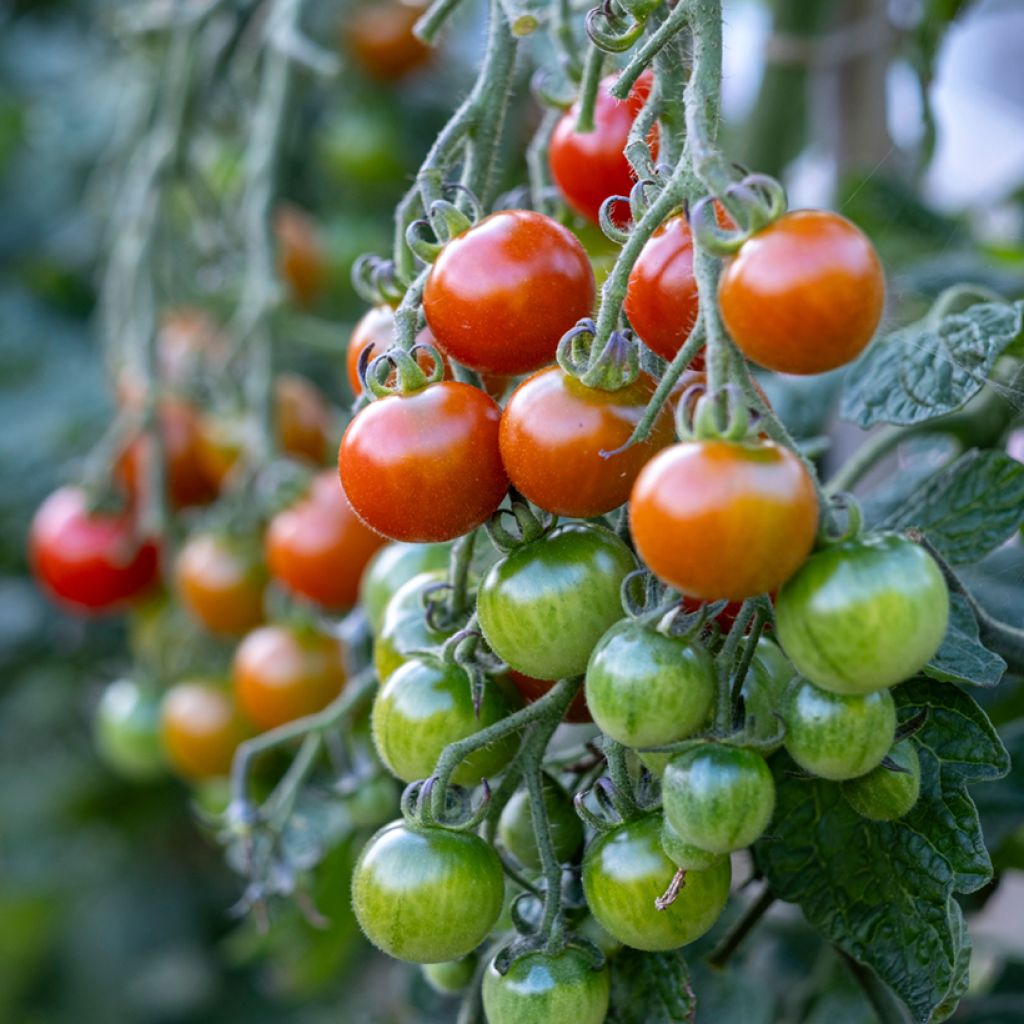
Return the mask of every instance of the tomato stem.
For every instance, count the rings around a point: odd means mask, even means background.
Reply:
[[[759,598],[749,598],[743,602],[742,606],[731,627],[722,650],[717,658],[716,671],[718,690],[715,712],[715,728],[717,735],[726,736],[731,730],[734,713],[733,693],[731,682],[737,649],[758,609]]]
[[[620,100],[625,100],[641,75],[658,53],[678,34],[689,25],[690,12],[688,3],[678,3],[669,15],[634,53],[610,90],[612,96]]]
[[[576,132],[589,133],[595,130],[594,116],[597,96],[605,59],[604,52],[595,46],[591,46],[585,59],[578,97],[578,110]]]
[[[765,625],[771,617],[770,611],[766,608],[764,600],[758,599],[755,609],[755,613],[748,632],[742,655],[732,676],[730,706],[734,714],[738,708],[742,688],[748,673],[750,665],[755,655],[758,642],[762,634]]]

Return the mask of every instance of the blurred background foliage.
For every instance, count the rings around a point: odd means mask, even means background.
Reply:
[[[89,720],[101,687],[127,669],[125,624],[74,620],[50,608],[27,577],[23,540],[31,512],[96,442],[113,411],[94,323],[109,212],[119,201],[115,169],[130,139],[142,94],[158,69],[159,43],[124,26],[144,6],[89,0],[25,0],[0,6],[0,1020],[17,1024],[188,1024],[446,1021],[453,1010],[428,990],[419,973],[368,955],[348,908],[348,877],[363,835],[350,833],[319,869],[310,895],[329,925],[316,929],[293,907],[276,907],[267,934],[227,912],[241,894],[238,881],[194,821],[189,790],[169,781],[133,785],[118,778],[95,756]],[[1024,156],[1016,184],[983,194],[965,210],[951,210],[912,155],[899,151],[899,115],[884,108],[839,99],[832,118],[864,141],[860,149],[822,143],[819,79],[781,59],[761,78],[762,53],[735,75],[741,96],[732,103],[733,129],[761,170],[788,171],[793,192],[807,201],[830,201],[864,226],[888,262],[904,320],[953,280],[975,279],[1013,296],[1022,294]],[[328,275],[314,299],[315,324],[298,312],[279,329],[305,344],[281,346],[284,361],[313,375],[335,401],[345,398],[342,346],[361,307],[347,280],[352,261],[362,252],[389,248],[391,210],[452,105],[465,89],[480,48],[471,17],[446,41],[444,57],[396,86],[379,84],[349,65],[331,82],[307,83],[285,174],[287,199],[309,212]],[[775,917],[727,975],[700,977],[701,1020],[752,1024],[790,1018],[830,1024],[869,1022],[872,1012],[833,954],[811,949],[814,939],[793,914]],[[1024,1002],[1024,954],[995,929],[994,949],[976,958],[986,995],[965,1002],[957,1019],[1010,1024]],[[915,4],[882,4],[894,17],[916,5],[918,20],[901,30],[898,52],[904,71],[930,85],[945,26],[967,3],[929,0]],[[195,147],[215,204],[236,203],[244,134],[227,109]],[[1014,778],[978,791],[1002,868],[1024,867],[1020,768]],[[836,29],[822,2],[734,3],[736,25],[772,26],[789,37]],[[1019,543],[977,570],[992,609],[1018,622],[1020,608],[1009,608],[1024,573]],[[797,386],[772,398],[804,437],[830,429],[827,390],[816,380],[818,402]],[[522,88],[509,133],[509,149],[524,147],[533,114]],[[337,19],[341,4],[322,4],[321,35],[346,53]],[[921,124],[915,159],[932,152],[930,119],[921,107],[902,115]],[[997,721],[1021,716],[1012,698],[989,696]],[[1023,87],[1016,94],[1017,127],[1024,129]],[[1024,738],[1018,729],[1006,742],[1024,757]],[[216,297],[217,280],[196,282],[197,290]],[[889,155],[881,164],[866,157],[877,144]],[[804,976],[808,961],[816,963],[813,989]],[[848,14],[871,4],[838,4]],[[523,165],[512,159],[512,187]]]

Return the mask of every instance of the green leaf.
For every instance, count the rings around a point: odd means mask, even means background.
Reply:
[[[1024,825],[1024,719],[1019,719],[1003,728],[1000,734],[1010,754],[1012,767],[1009,774],[981,791],[977,802],[987,841],[993,852]]]
[[[965,685],[991,687],[998,684],[1006,670],[1006,662],[997,654],[988,650],[980,641],[977,621],[969,605],[961,596],[954,594],[951,597],[949,626],[941,647],[929,664],[922,671],[933,679]]]
[[[611,961],[611,1005],[606,1024],[693,1024],[696,1011],[696,1001],[690,979],[689,968],[681,952],[648,953],[626,948]]]
[[[845,381],[840,406],[840,416],[865,428],[881,423],[908,425],[933,419],[958,409],[977,393],[989,377],[999,356],[1020,335],[1024,318],[1024,300],[1011,304],[989,302],[976,304],[963,311],[936,318],[933,313],[876,341],[852,367]]]
[[[916,678],[893,691],[903,720],[926,708],[927,720],[915,737],[921,759],[922,785],[920,801],[905,818],[891,823],[867,821],[852,810],[836,784],[796,776],[786,757],[775,758],[778,803],[770,837],[757,844],[756,857],[774,892],[782,899],[799,904],[812,925],[848,954],[869,967],[900,996],[920,1022],[945,1020],[964,988],[970,944],[954,894],[977,891],[991,878],[991,865],[967,783],[998,778],[1008,770],[1008,756],[986,715],[968,695],[948,683]]]
[[[976,562],[1011,536],[1024,521],[1024,465],[998,450],[971,450],[932,478],[880,525],[890,528],[914,527],[921,530],[951,563],[960,564]]]

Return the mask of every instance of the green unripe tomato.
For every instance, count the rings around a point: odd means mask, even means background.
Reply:
[[[399,805],[400,794],[393,778],[383,772],[361,782],[358,788],[346,797],[345,805],[353,825],[358,828],[376,828],[393,819]]]
[[[555,955],[539,952],[530,953],[514,961],[504,976],[500,975],[492,962],[484,976],[482,988],[483,1005],[488,1024],[604,1024],[609,1005],[610,987],[608,968],[595,969],[583,953],[570,947]]]
[[[136,781],[148,781],[165,774],[166,769],[160,737],[160,694],[148,692],[130,679],[122,679],[109,684],[105,689],[96,707],[94,719],[94,735],[97,751],[104,762],[122,777]]]
[[[493,848],[475,834],[438,827],[417,827],[398,820],[377,832],[361,853],[352,876],[352,896],[355,915],[368,940],[391,957],[415,963],[439,963],[467,956],[484,940],[501,913],[504,894],[504,878],[500,861]]]
[[[397,668],[415,651],[428,649],[441,645],[452,634],[431,629],[426,621],[423,595],[428,587],[445,580],[445,573],[439,569],[416,575],[398,588],[386,606],[380,630],[376,636],[373,652],[374,664],[379,681],[383,684]]]
[[[373,634],[378,635],[381,631],[387,606],[399,588],[411,579],[425,572],[446,570],[449,558],[450,544],[425,544],[391,543],[377,551],[364,571],[359,584],[359,600],[367,615]]]
[[[723,854],[749,846],[763,833],[772,817],[775,801],[774,781],[764,758],[754,751],[718,744],[704,744],[676,755],[667,765],[662,781],[662,799],[665,818],[683,840],[710,852]]]
[[[779,712],[782,697],[789,683],[795,675],[795,669],[777,645],[764,637],[760,637],[741,691],[743,697],[747,724],[755,738],[765,741],[772,737],[780,737],[763,750],[766,755],[782,747],[781,730],[776,716]]]
[[[623,944],[606,930],[591,914],[588,914],[574,926],[574,931],[579,935],[595,943],[607,957],[613,956],[622,949]]]
[[[646,951],[662,951],[678,948],[696,940],[712,927],[727,902],[731,877],[730,860],[722,857],[706,871],[687,871],[684,884],[672,905],[659,912],[654,901],[666,893],[678,870],[661,846],[661,815],[651,814],[627,822],[596,838],[585,853],[582,878],[587,903],[593,916],[611,935],[627,946]]]
[[[861,695],[836,694],[822,689],[807,680],[796,678],[783,696],[781,713],[786,725],[785,746],[791,757],[810,774],[834,781],[852,779],[865,774],[877,766],[893,744],[896,726],[895,704],[888,689]]]
[[[490,568],[480,588],[476,610],[482,631],[494,652],[515,670],[537,679],[552,680],[583,675],[591,652],[604,633],[623,616],[620,593],[623,578],[637,567],[635,559],[628,547],[608,529],[588,523],[571,523],[558,527],[537,541],[518,547]]]
[[[916,674],[935,655],[945,635],[950,610],[947,585],[934,559],[919,545],[899,535],[884,534],[837,543],[813,555],[778,592],[775,606],[778,639],[799,673],[819,686],[836,693],[861,694],[892,686]]]
[[[676,866],[687,871],[694,870],[706,870],[721,860],[723,855],[704,850],[683,840],[667,820],[662,820],[661,843],[663,850]]]
[[[453,995],[464,991],[472,981],[476,969],[477,957],[474,953],[460,959],[438,963],[421,965],[421,971],[429,986],[440,995]]]
[[[714,665],[708,652],[696,643],[683,638],[665,636],[628,618],[613,626],[601,639],[590,656],[586,677],[586,701],[592,717],[604,733],[623,745],[634,748],[656,746],[675,742],[693,734],[704,724],[711,710],[715,691]]]
[[[889,758],[904,771],[898,772],[880,765],[861,777],[842,783],[842,792],[853,808],[864,817],[878,821],[891,821],[903,817],[915,806],[920,794],[921,769],[917,750],[912,740],[906,739],[896,743],[888,753]]]
[[[383,762],[395,776],[407,783],[429,777],[445,747],[458,740],[464,739],[501,720],[518,706],[516,692],[496,678],[490,678],[485,686],[478,716],[473,705],[471,681],[463,669],[430,656],[411,658],[398,668],[378,692],[372,710],[372,730],[375,747]],[[469,755],[454,772],[452,779],[456,784],[472,786],[502,770],[516,753],[519,738],[509,735]]]
[[[555,853],[561,863],[571,861],[582,845],[584,836],[582,823],[575,811],[571,797],[556,780],[545,774],[542,778],[543,797]],[[517,791],[502,810],[498,825],[498,836],[505,848],[527,868],[540,869],[542,864],[535,836],[532,809],[529,793],[525,788]]]

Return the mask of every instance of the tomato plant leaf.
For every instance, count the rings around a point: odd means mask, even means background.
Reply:
[[[851,368],[844,385],[840,406],[840,416],[865,428],[881,423],[908,425],[930,420],[958,409],[974,396],[988,379],[999,356],[1020,335],[1024,321],[1024,300],[1011,303],[986,302],[936,318],[933,311],[922,319],[877,340]]]
[[[606,1024],[693,1024],[696,1012],[696,1003],[687,963],[681,952],[647,953],[625,948],[611,963],[611,1004]]]
[[[1024,719],[1019,718],[1001,729],[1000,735],[1010,754],[1012,767],[1008,775],[992,784],[984,787],[979,791],[977,804],[989,848],[998,853],[999,847],[1021,829],[1024,818]]]
[[[920,1022],[942,1021],[950,1014],[966,983],[969,941],[954,893],[975,892],[991,878],[991,863],[983,841],[977,812],[965,784],[998,778],[1009,770],[1007,753],[985,713],[966,693],[947,683],[916,678],[893,691],[903,721],[926,708],[927,720],[915,737],[922,768],[921,797],[911,813],[896,822],[874,822],[861,818],[846,801],[838,784],[797,777],[786,757],[775,758],[778,804],[769,837],[756,844],[756,858],[777,897],[800,905],[810,922],[832,942],[872,970],[900,996]]]
[[[921,530],[949,561],[955,564],[964,564],[977,561],[1011,536],[1024,520],[1024,465],[1002,452],[993,450],[970,450],[950,466],[934,476],[905,503],[881,524],[890,528],[914,527]]]
[[[923,670],[924,674],[934,679],[955,683],[991,687],[1000,683],[1007,666],[1003,658],[986,648],[980,641],[978,624],[970,607],[961,596],[954,594],[951,597],[949,626],[941,647],[931,661]]]

